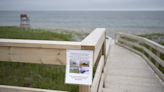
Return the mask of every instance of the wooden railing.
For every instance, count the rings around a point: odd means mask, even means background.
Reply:
[[[141,37],[133,35],[122,33],[117,33],[116,36],[116,43],[119,45],[127,48],[142,56],[152,68],[155,72],[161,79],[163,82],[164,80],[164,46],[163,46],[148,39]]]
[[[76,50],[91,50],[94,52],[93,63],[93,67],[96,66],[96,71],[94,76],[92,85],[90,86],[79,85],[79,92],[97,92],[99,89],[99,85],[101,84],[100,88],[102,85],[103,81],[101,80],[104,76],[103,72],[104,72],[106,68],[102,68],[105,66],[109,53],[109,39],[110,38],[106,39],[106,33],[104,28],[97,28],[85,38],[85,39],[80,42],[75,42],[59,41],[55,41],[35,40],[28,40],[8,39],[0,39],[0,61],[20,62],[29,63],[48,64],[61,65],[65,65],[66,63],[66,51],[67,49]],[[0,92],[8,92],[17,91],[22,92],[26,91],[27,92],[47,92],[47,90],[40,89],[36,89],[23,87],[18,87],[10,86],[0,85]],[[56,90],[51,90],[52,92],[56,92]]]
[[[109,61],[108,63],[109,59],[110,48],[111,46],[112,38],[108,37],[106,37],[105,45],[106,44],[104,47],[105,47],[104,52],[103,51],[104,50],[100,50],[102,51],[102,55],[100,53],[101,58],[100,58],[98,63],[97,61],[97,66],[96,71],[94,76],[95,76],[93,80],[93,83],[92,84],[89,92],[101,92],[102,89],[104,85],[103,86],[104,82],[105,77],[106,79],[107,74],[106,74],[108,69],[108,65]]]

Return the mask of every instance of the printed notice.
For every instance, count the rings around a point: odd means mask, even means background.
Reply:
[[[66,60],[67,58],[66,63],[67,61],[66,66],[66,68],[65,83],[70,84],[76,84],[87,85],[91,85],[92,81],[92,69],[93,55],[93,51],[89,50],[67,50],[66,55]]]

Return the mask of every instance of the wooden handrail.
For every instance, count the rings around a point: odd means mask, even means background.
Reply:
[[[116,36],[116,43],[120,45],[121,46],[125,47],[133,51],[142,56],[157,74],[164,82],[164,74],[163,74],[161,70],[160,72],[159,65],[162,67],[164,67],[164,59],[163,61],[160,57],[160,54],[164,54],[164,46],[163,46],[148,39],[141,37],[129,34],[121,33],[117,33]],[[154,54],[151,48],[155,49],[156,51]],[[151,61],[152,57],[155,61],[155,62],[155,64],[151,63],[154,62],[154,61]],[[143,46],[142,44],[145,44],[150,47],[147,47]],[[149,56],[148,57],[144,54],[147,53]],[[134,48],[139,48],[140,50],[140,51],[136,49]],[[137,40],[135,41],[130,41],[132,40]]]
[[[22,87],[12,86],[0,85],[0,92],[68,92],[66,91],[52,90],[42,89],[34,88]]]
[[[95,73],[95,78],[94,76],[93,82],[91,87],[91,91],[94,92],[96,92],[98,89],[100,78],[101,77],[104,65],[104,56],[101,56],[100,60]]]
[[[4,46],[17,47],[26,47],[26,48],[30,47],[33,48],[31,47],[36,48],[49,48],[64,49],[73,49],[75,48],[80,49],[81,47],[81,42],[64,41],[58,41],[42,40],[33,40],[17,39],[0,39],[0,46]]]

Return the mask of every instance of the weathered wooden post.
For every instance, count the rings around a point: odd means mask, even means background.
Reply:
[[[160,53],[157,49],[156,52],[157,50],[156,54],[160,59]],[[159,68],[159,63],[157,62],[155,62],[156,67]]]
[[[105,32],[105,28],[98,28],[95,30],[89,35],[81,42],[81,50],[93,50],[94,52],[93,59],[94,57],[93,61],[93,65],[92,69],[94,66],[94,65],[96,62],[100,53],[102,56],[102,54],[105,55],[105,48],[106,44],[105,41],[105,37],[106,33]],[[88,86],[80,85],[79,90],[79,92],[93,92],[93,90],[91,88],[93,84],[90,86]],[[103,51],[101,54],[101,49]],[[99,81],[98,79],[97,81]],[[97,89],[96,87],[95,89]]]

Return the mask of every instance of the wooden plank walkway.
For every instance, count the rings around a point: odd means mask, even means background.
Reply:
[[[164,85],[153,71],[147,64],[142,57],[141,57],[133,52],[130,51],[124,48],[117,45],[113,44],[111,48],[109,63],[108,68],[107,75],[104,80],[104,86],[102,90],[102,92],[164,92]]]

